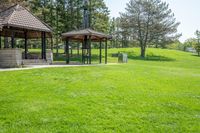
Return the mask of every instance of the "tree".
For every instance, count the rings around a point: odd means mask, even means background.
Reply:
[[[197,43],[197,42],[195,38],[190,38],[186,40],[183,45],[183,49],[185,52],[187,48],[192,47]]]
[[[1,0],[0,8],[0,12],[1,11],[7,8],[8,8],[8,7],[13,5],[16,4],[26,5],[26,1],[22,0]]]
[[[112,18],[110,21],[109,30],[109,34],[112,35],[113,38],[111,42],[111,47],[115,48],[119,48],[123,47],[126,42],[125,38],[126,39],[124,32],[125,33],[126,33],[120,22],[120,18],[119,17],[117,18]]]
[[[195,34],[197,37],[197,43],[194,44],[194,47],[196,51],[198,54],[199,57],[200,55],[200,31],[197,30],[195,33]]]
[[[165,40],[174,40],[178,38],[180,34],[176,34],[177,30],[177,26],[178,27],[180,23],[177,23],[173,13],[172,12],[170,8],[169,10],[168,4],[159,0],[130,0],[130,1],[127,5],[125,13],[121,13],[121,24],[125,27],[129,29],[130,35],[134,40],[137,40],[140,46],[141,50],[141,57],[145,57],[146,47],[152,43],[155,42],[161,42]]]
[[[90,26],[91,28],[96,30],[99,31],[108,33],[109,31],[109,12],[108,8],[105,3],[104,0],[89,0],[90,6],[89,4],[90,8],[89,6],[90,14],[90,24],[91,22]]]

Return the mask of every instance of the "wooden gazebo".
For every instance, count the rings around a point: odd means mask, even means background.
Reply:
[[[28,45],[27,43],[28,39],[34,39],[41,38],[41,44],[42,42],[41,49],[41,57],[42,59],[46,59],[46,38],[51,38],[52,36],[52,31],[50,27],[46,24],[33,15],[30,11],[25,8],[19,5],[15,5],[0,12],[0,49],[2,49],[1,38],[2,37],[11,37],[11,46],[8,46],[4,45],[4,49],[9,48],[15,48],[15,38],[22,38],[25,40],[24,43],[24,50],[25,48],[24,56],[25,54],[24,58],[27,59]]]
[[[91,10],[88,10],[90,6],[89,5],[89,1],[87,0],[83,0],[83,9],[84,7],[83,16],[83,29],[74,31],[72,31],[65,33],[62,34],[62,38],[65,42],[66,59],[66,63],[69,64],[70,60],[69,51],[69,41],[77,41],[82,43],[82,63],[85,64],[87,60],[87,64],[91,64],[92,57],[91,56],[91,42],[99,42],[99,50],[100,48],[99,55],[99,62],[102,63],[102,42],[105,42],[105,64],[107,64],[107,42],[110,38],[111,40],[111,36],[105,34],[100,32],[95,31],[91,29],[91,20],[92,22],[91,15]],[[90,3],[91,5],[91,0]]]
[[[82,43],[82,62],[84,65],[87,61],[87,64],[91,64],[91,42],[99,42],[99,63],[102,63],[102,42],[105,42],[105,64],[107,64],[107,42],[110,38],[111,40],[111,36],[105,34],[100,32],[95,31],[89,28],[86,28],[86,29],[74,31],[69,32],[65,33],[62,34],[62,38],[65,42],[66,54],[66,62],[68,65],[70,61],[69,50],[69,41],[77,41]]]

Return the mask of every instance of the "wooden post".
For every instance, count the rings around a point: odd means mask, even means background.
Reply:
[[[86,53],[87,55],[86,54],[87,64],[89,64],[89,50],[87,45],[87,50],[85,51],[87,51]]]
[[[65,45],[66,51],[65,49],[66,53],[66,64],[69,64],[70,60],[69,51],[69,40],[68,37],[65,43],[66,47]]]
[[[87,35],[84,36],[84,42],[83,42],[83,64],[85,64],[86,62],[87,61],[87,64],[88,64],[88,57],[87,54],[88,54],[88,38],[87,38]],[[86,60],[87,59],[87,60]]]
[[[42,47],[41,45],[42,50],[42,54],[40,55],[42,55],[42,59],[46,59],[46,33],[44,32],[42,32],[41,36],[42,36],[41,40],[42,38]]]
[[[84,40],[82,43],[82,64],[84,64],[84,49],[83,51],[84,45]]]
[[[15,37],[14,32],[12,32],[11,41],[11,48],[14,48],[15,46]]]
[[[44,32],[41,32],[41,56],[43,60],[44,58]]]
[[[89,64],[93,63],[92,62],[91,49],[92,49],[91,46],[91,36],[89,36]]]
[[[100,40],[100,44],[99,51],[100,49],[99,53],[100,51],[99,56],[99,62],[101,65],[102,61],[102,40]]]
[[[44,32],[44,41],[43,39],[44,43],[44,49],[43,47],[44,53],[44,58],[46,61],[46,45],[47,47],[46,42],[46,32]]]
[[[105,64],[107,64],[107,40],[106,38],[105,47]]]
[[[28,59],[27,55],[28,51],[27,40],[27,31],[24,32],[24,38],[25,36],[24,40],[25,39],[24,45],[25,51],[25,59]]]

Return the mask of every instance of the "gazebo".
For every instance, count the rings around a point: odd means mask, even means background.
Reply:
[[[77,41],[82,43],[82,62],[84,65],[87,61],[87,64],[91,64],[91,42],[99,42],[99,63],[102,63],[102,42],[105,42],[105,64],[107,64],[107,42],[110,38],[111,40],[111,36],[105,34],[100,32],[95,31],[89,28],[86,28],[86,29],[74,31],[69,32],[65,33],[62,34],[62,38],[65,42],[66,54],[66,62],[68,65],[70,61],[69,50],[69,41]]]
[[[40,20],[30,12],[30,11],[23,7],[19,5],[15,5],[0,12],[0,49],[2,49],[3,48],[1,42],[1,37],[11,37],[11,46],[7,45],[4,44],[4,49],[8,49],[9,48],[13,49],[16,48],[15,43],[15,38],[20,38],[24,39],[24,50],[25,48],[24,54],[24,58],[27,59],[28,59],[28,55],[27,57],[28,51],[28,39],[36,39],[41,38],[41,59],[46,60],[46,38],[51,38],[52,36],[52,31],[50,27],[46,24]]]
[[[95,31],[91,29],[91,12],[88,11],[89,5],[89,1],[87,0],[83,0],[84,13],[83,15],[84,19],[83,24],[83,29],[74,31],[72,31],[65,33],[62,34],[62,38],[65,42],[66,59],[66,63],[69,64],[70,60],[69,51],[69,41],[77,41],[82,43],[82,63],[85,64],[87,60],[87,64],[91,64],[91,58],[92,60],[91,53],[91,42],[99,42],[99,50],[100,48],[99,55],[99,62],[102,63],[102,42],[105,42],[105,64],[107,64],[107,41],[112,38],[112,37],[103,33]]]

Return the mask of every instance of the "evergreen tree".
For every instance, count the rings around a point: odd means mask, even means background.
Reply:
[[[141,48],[141,57],[145,57],[145,54],[147,45],[149,45],[153,42],[163,42],[167,40],[175,40],[181,35],[177,34],[176,35],[177,30],[177,26],[178,27],[180,23],[177,23],[173,13],[172,12],[169,8],[167,3],[159,0],[130,0],[130,1],[127,5],[126,11],[125,13],[121,13],[121,21],[122,25],[130,30],[130,33],[133,38],[134,39],[138,41]]]
[[[95,29],[95,30],[108,33],[109,31],[109,12],[108,8],[105,3],[104,0],[90,0],[90,11],[91,15],[90,13],[91,21],[90,19],[91,23],[91,28]]]
[[[54,38],[51,42],[55,41],[57,52],[58,54],[58,45],[63,41],[60,39],[61,33],[83,28],[83,1],[81,0],[25,0],[27,1],[19,0],[2,0],[1,2],[0,9],[2,9],[6,8],[11,5],[18,3],[25,5],[24,3],[27,3],[26,4],[33,14],[40,18],[42,20],[50,26],[52,27],[53,31]],[[90,17],[91,15],[91,28],[100,31],[109,33],[109,13],[108,9],[105,4],[104,0],[89,0],[90,5],[89,9],[91,12]],[[51,48],[53,47],[52,45]]]

